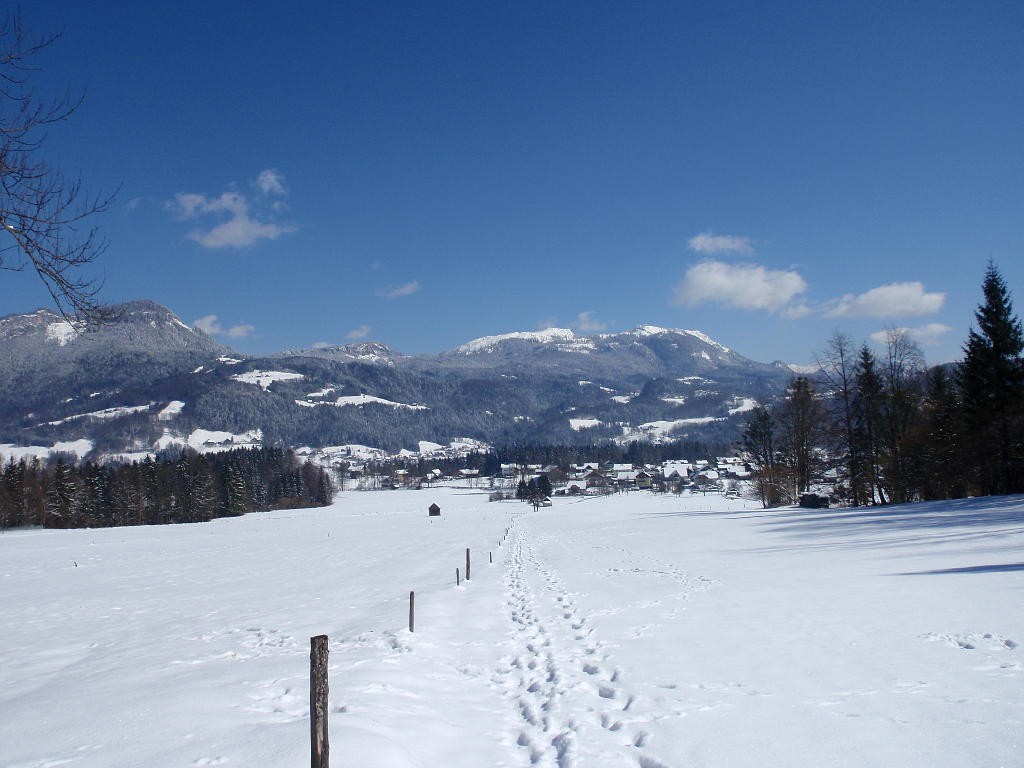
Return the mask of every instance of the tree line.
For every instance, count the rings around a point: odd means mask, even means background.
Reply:
[[[990,262],[983,283],[983,299],[975,313],[976,327],[967,335],[962,362],[927,369],[920,349],[903,330],[887,330],[883,352],[877,353],[866,344],[856,347],[847,335],[835,332],[819,359],[821,371],[817,377],[795,376],[778,406],[755,408],[743,429],[741,445],[756,472],[756,488],[765,506],[794,503],[823,479],[832,482],[835,494],[853,506],[1024,492],[1024,332],[1013,310],[1010,292],[998,269]]]
[[[0,529],[25,526],[72,528],[200,522],[222,517],[281,508],[324,506],[332,502],[333,490],[327,471],[309,462],[301,462],[291,450],[269,447],[202,455],[188,448],[176,455],[117,465],[88,462],[78,465],[60,458],[43,464],[38,458],[7,461],[0,474]]]
[[[584,445],[546,445],[540,444],[508,445],[495,449],[493,463],[556,465],[564,469],[573,464],[581,464],[585,462],[598,462],[629,463],[637,466],[662,464],[666,461],[681,459],[708,459],[729,454],[734,450],[731,440],[717,440],[685,438],[658,443],[642,441],[632,441],[624,445],[609,441]],[[498,474],[485,469],[483,474]]]

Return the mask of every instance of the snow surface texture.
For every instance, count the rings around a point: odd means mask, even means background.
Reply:
[[[46,331],[47,340],[57,342],[60,346],[64,346],[78,337],[81,331],[69,322],[65,321],[58,321],[48,325]]]
[[[680,334],[689,335],[702,341],[707,344],[716,348],[724,352],[730,352],[731,350],[713,339],[703,332],[697,330],[669,329],[656,326],[646,325],[637,328],[632,333],[638,337],[653,336],[665,334]]]
[[[527,766],[566,768],[720,766],[1007,766],[1024,764],[1024,671],[1019,644],[1024,638],[1024,496],[850,511],[760,510],[751,502],[716,497],[631,495],[557,501],[539,513],[517,502],[487,503],[486,496],[450,488],[420,492],[347,493],[330,508],[257,514],[199,525],[64,531],[26,530],[0,534],[0,583],[5,591],[0,656],[0,761],[3,768],[144,766],[278,766],[307,764],[309,637],[330,635],[330,739],[334,764],[388,768]],[[454,569],[464,567],[465,547],[473,549],[472,580],[456,588]],[[408,591],[416,590],[416,632],[406,629]],[[441,505],[442,517],[427,518],[431,502]]]
[[[493,353],[502,342],[516,340],[555,345],[562,351],[573,352],[587,352],[595,349],[593,342],[586,336],[577,336],[571,329],[548,328],[541,331],[517,332],[478,338],[456,348],[454,353],[466,355],[481,353]],[[692,330],[669,329],[655,326],[645,325],[625,333],[641,338],[666,334],[679,334],[691,336],[725,353],[732,351],[700,331]],[[605,339],[613,338],[616,334],[597,334],[595,338]],[[710,356],[702,351],[701,355],[704,359],[711,360]]]
[[[120,418],[132,414],[146,412],[150,410],[154,403],[137,406],[128,406],[114,407],[86,413],[73,415],[60,420],[48,422],[49,426],[58,426],[71,421],[88,418],[104,420],[108,420]]]
[[[361,407],[365,405],[374,404],[400,409],[417,410],[429,410],[426,406],[400,403],[377,397],[364,394],[349,396],[343,396],[328,402],[312,402],[297,400],[295,402],[300,405],[308,407],[314,407],[318,405],[329,405],[338,407],[355,406]]]
[[[516,332],[478,338],[456,348],[454,353],[466,355],[478,353],[492,353],[498,345],[505,341],[518,340],[544,344],[558,344],[563,351],[582,350],[588,350],[593,348],[593,343],[584,337],[578,337],[569,329],[549,328],[541,331],[531,332]]]
[[[701,425],[724,420],[720,418],[708,416],[674,420],[662,420],[644,423],[636,427],[622,426],[623,441],[638,440],[655,440],[667,438],[688,426]]]
[[[729,415],[734,415],[751,411],[755,409],[758,405],[756,400],[749,398],[741,398],[737,400],[738,404],[728,410]]]
[[[180,415],[186,404],[185,402],[178,400],[174,400],[169,403],[157,414],[157,418],[162,421],[169,421]]]
[[[30,460],[38,457],[42,462],[57,453],[73,453],[80,459],[92,451],[94,447],[94,443],[86,438],[73,441],[64,441],[56,442],[52,447],[38,446],[16,446],[12,444],[0,444],[0,464],[9,461],[19,461],[23,458]]]
[[[299,373],[276,371],[265,371],[258,370],[230,376],[233,379],[245,383],[256,384],[266,391],[273,382],[280,381],[300,380],[305,377]]]

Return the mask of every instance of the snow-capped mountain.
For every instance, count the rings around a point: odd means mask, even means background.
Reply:
[[[560,351],[579,352],[590,350],[593,345],[587,337],[578,337],[569,329],[550,328],[536,332],[516,332],[479,338],[462,345],[453,350],[454,354],[468,355],[481,354],[493,354],[507,347],[520,348],[532,345],[551,345]]]
[[[715,372],[728,375],[729,371],[769,373],[773,367],[757,363],[738,354],[699,331],[669,329],[646,325],[623,333],[580,336],[570,330],[553,328],[535,332],[524,332],[484,337],[468,342],[441,356],[449,365],[485,367],[515,366],[525,362],[531,367],[563,370],[576,368],[588,377],[668,376]]]
[[[233,353],[153,302],[141,301],[120,306],[114,320],[96,331],[83,332],[47,310],[0,318],[0,444],[90,446],[93,453],[138,453],[188,444],[206,450],[260,442],[315,447],[359,444],[392,450],[416,448],[422,440],[444,445],[461,438],[492,443],[586,443],[607,440],[659,440],[686,435],[732,440],[746,410],[779,395],[792,374],[791,370],[746,359],[700,331],[643,326],[623,333],[579,335],[565,328],[482,337],[438,355],[407,356],[375,342],[284,352],[262,359]]]
[[[150,393],[160,389],[162,382],[230,351],[199,331],[190,328],[166,308],[149,301],[138,301],[118,306],[112,321],[87,332],[46,309],[26,315],[13,315],[0,319],[0,413],[9,439],[13,436],[9,428],[11,418],[35,412],[46,415],[50,420],[67,416],[78,407],[91,411],[126,405],[121,394],[139,387]]]
[[[407,356],[393,350],[385,344],[377,342],[360,342],[343,345],[316,347],[308,350],[287,350],[279,354],[280,357],[294,357],[298,356],[318,358],[340,362],[355,362],[385,364],[392,364],[396,361]]]

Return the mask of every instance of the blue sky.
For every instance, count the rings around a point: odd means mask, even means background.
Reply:
[[[52,128],[44,149],[49,160],[83,177],[90,191],[120,190],[115,207],[97,221],[111,243],[92,274],[105,275],[105,300],[154,299],[244,353],[376,339],[406,353],[439,352],[479,336],[557,326],[584,332],[625,330],[644,324],[699,329],[753,359],[808,362],[836,329],[862,341],[890,326],[910,329],[931,363],[960,357],[987,263],[993,259],[1024,309],[1024,6],[1020,3],[676,3],[571,2],[445,3],[176,4],[45,2],[23,8],[29,27],[64,34],[39,60],[38,88],[85,90],[86,102],[69,122]],[[1,274],[0,315],[49,304],[32,274]]]

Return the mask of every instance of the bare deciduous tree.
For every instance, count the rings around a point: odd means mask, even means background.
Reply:
[[[771,411],[767,408],[759,406],[753,409],[744,428],[741,444],[746,457],[755,471],[755,486],[765,509],[783,504],[784,485],[781,480],[780,459],[776,443],[778,427]]]
[[[885,472],[891,500],[897,503],[913,500],[915,486],[912,463],[907,453],[907,443],[916,427],[921,408],[921,387],[926,367],[921,349],[909,336],[905,330],[891,328],[886,330],[886,356],[884,362],[883,379],[886,396],[883,403],[884,433],[886,460]]]
[[[12,271],[35,270],[63,316],[82,322],[100,320],[105,313],[97,298],[100,285],[83,274],[82,268],[97,259],[106,245],[91,222],[92,216],[108,208],[114,196],[90,196],[83,191],[80,178],[70,177],[48,164],[41,154],[47,128],[70,118],[82,101],[66,93],[52,100],[40,98],[31,85],[37,55],[56,41],[59,35],[32,38],[25,30],[19,11],[9,13],[0,25],[0,230],[0,269]]]
[[[846,485],[846,494],[855,507],[864,502],[864,469],[856,440],[855,401],[856,348],[848,335],[835,331],[817,360],[824,382],[831,392],[830,404],[831,418],[831,436],[841,481]]]

